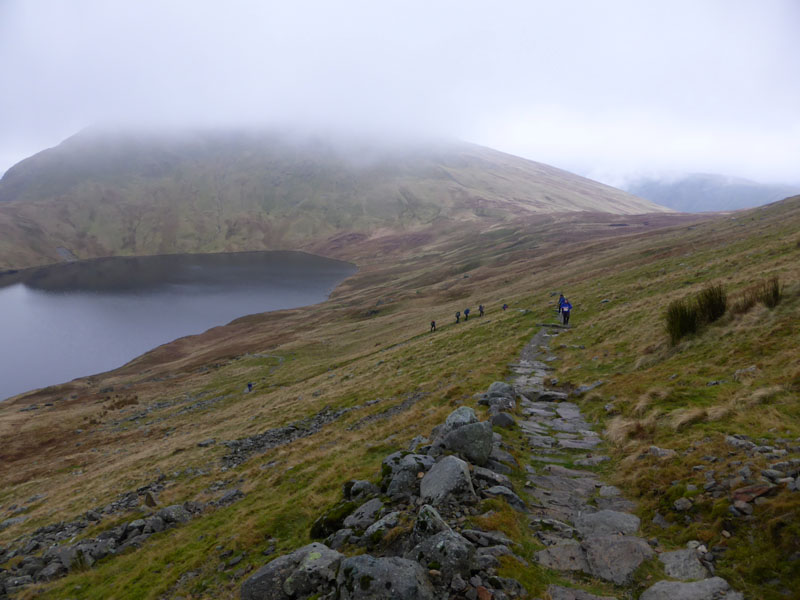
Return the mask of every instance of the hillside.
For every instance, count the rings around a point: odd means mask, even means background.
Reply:
[[[800,516],[796,466],[800,460],[796,323],[800,313],[800,196],[733,216],[536,215],[484,229],[468,221],[438,237],[405,233],[353,241],[360,269],[321,306],[251,316],[156,349],[117,370],[20,396],[0,406],[0,503],[5,518],[17,519],[0,531],[0,547],[25,546],[36,529],[61,522],[80,541],[148,517],[164,507],[186,502],[195,516],[91,566],[77,563],[66,577],[23,588],[18,597],[83,598],[238,598],[242,583],[269,560],[309,543],[313,521],[342,499],[342,485],[352,478],[379,483],[382,460],[418,436],[428,436],[458,405],[473,407],[483,421],[488,414],[476,397],[494,381],[504,380],[542,323],[554,323],[557,292],[564,291],[574,306],[571,327],[550,340],[549,384],[570,397],[607,440],[597,449],[612,459],[590,470],[635,503],[644,538],[653,538],[658,553],[702,543],[717,573],[748,598],[775,600],[793,596],[800,582],[797,556]],[[544,546],[524,515],[501,499],[483,500],[460,517],[459,526],[501,530],[526,565],[501,555],[496,573],[522,581],[531,597],[543,597],[550,584],[577,585],[602,596],[629,597],[667,575],[657,559],[643,564],[629,587],[546,568],[535,559]],[[728,291],[730,306],[723,318],[672,346],[663,327],[666,306],[719,282]],[[784,296],[776,306],[742,304],[752,287],[777,276]],[[502,431],[506,451],[526,461],[531,449],[524,430]],[[508,474],[517,493],[530,505],[535,490],[524,483],[542,476],[520,468]],[[454,312],[486,304],[487,316],[455,324]],[[390,539],[400,539],[411,525],[400,521]],[[0,565],[6,568],[22,564],[19,555]],[[440,324],[435,334],[427,331],[431,318]],[[252,393],[242,393],[248,380],[257,384]],[[582,394],[579,386],[600,383]],[[148,492],[157,507],[146,506]]]
[[[443,227],[454,222],[479,221],[483,227],[532,214],[583,211],[629,214],[661,212],[668,210],[621,191],[558,169],[470,144],[384,145],[362,140],[334,141],[318,137],[295,137],[273,133],[216,132],[157,134],[108,133],[87,130],[10,168],[0,181],[0,268],[17,268],[72,259],[104,256],[275,249],[303,249],[346,258],[348,235],[381,236],[387,229],[404,232]]]
[[[800,186],[765,184],[741,178],[712,174],[695,173],[683,177],[662,179],[652,178],[640,179],[625,186],[626,190],[633,194],[680,212],[707,212],[736,210],[755,207],[784,199],[800,192]]]

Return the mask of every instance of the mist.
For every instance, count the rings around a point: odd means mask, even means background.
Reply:
[[[797,182],[800,159],[800,42],[795,34],[800,23],[800,4],[791,0],[757,3],[740,0],[696,2],[509,2],[445,1],[367,2],[199,2],[31,1],[13,0],[0,3],[0,55],[5,92],[0,97],[0,170],[89,126],[113,126],[127,129],[226,128],[270,127],[390,140],[463,139],[573,171],[613,184],[644,173],[711,172],[737,175],[767,182]]]

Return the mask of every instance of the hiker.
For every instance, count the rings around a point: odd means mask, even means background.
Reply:
[[[572,306],[567,299],[564,299],[564,303],[561,306],[561,312],[563,319],[563,325],[567,325],[569,322],[570,313]]]
[[[460,321],[461,312],[459,311],[458,310],[455,314],[456,319],[456,323],[459,323]]]
[[[467,322],[470,311],[469,307],[464,310],[465,322],[466,320]]]
[[[252,392],[253,388],[253,384],[252,382],[248,382],[247,385],[247,390],[248,392]]]
[[[504,303],[502,306],[502,310],[505,311],[508,307],[508,305]]]
[[[484,316],[484,307],[481,303],[481,305],[479,305],[479,315],[480,317]]]
[[[565,298],[563,294],[560,294],[558,301],[558,306],[557,311],[562,322],[563,324],[563,319],[562,308],[565,302],[566,302]]]
[[[430,324],[431,329],[430,330],[431,332],[435,332],[436,330],[436,323],[433,319]]]

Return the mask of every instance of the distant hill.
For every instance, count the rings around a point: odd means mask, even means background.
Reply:
[[[671,178],[662,179],[646,178],[625,186],[626,191],[643,198],[681,212],[704,212],[734,210],[759,206],[786,198],[800,192],[800,185],[795,186],[764,184],[746,179],[714,174],[691,174],[677,179]]]
[[[408,231],[454,221],[501,221],[536,213],[586,211],[625,214],[660,212],[669,210],[627,193],[559,169],[471,144],[390,145],[354,140],[343,142],[310,136],[300,138],[275,133],[211,132],[130,134],[87,130],[10,168],[0,181],[0,268],[55,262],[67,257],[275,249],[300,249],[353,232],[371,235],[386,229]]]

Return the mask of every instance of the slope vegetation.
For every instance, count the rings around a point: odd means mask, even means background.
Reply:
[[[17,268],[79,257],[276,249],[306,249],[346,258],[348,235],[380,236],[388,229],[406,232],[453,222],[480,222],[483,227],[530,214],[584,211],[624,214],[663,212],[667,209],[598,183],[552,167],[469,144],[453,143],[415,147],[406,145],[384,146],[359,141],[335,142],[319,138],[298,138],[270,133],[190,133],[139,135],[85,131],[12,167],[0,181],[0,268]]]
[[[583,384],[603,383],[574,399],[588,417],[604,426],[611,460],[596,470],[637,503],[644,533],[666,551],[696,540],[714,553],[717,572],[747,596],[774,600],[791,596],[800,584],[797,556],[800,492],[789,474],[800,457],[796,325],[800,312],[800,197],[730,217],[616,217],[580,214],[532,216],[486,229],[467,223],[450,226],[442,236],[407,234],[352,241],[361,269],[323,305],[249,317],[160,347],[118,370],[20,396],[0,406],[0,504],[8,517],[25,517],[0,531],[0,545],[9,548],[41,526],[81,519],[89,508],[111,507],[101,523],[80,529],[79,539],[152,513],[135,491],[157,489],[158,508],[187,501],[217,504],[187,523],[153,535],[139,547],[71,571],[65,578],[24,588],[20,597],[87,598],[236,598],[243,580],[270,558],[308,544],[312,522],[340,499],[347,479],[374,479],[384,457],[426,434],[460,404],[483,411],[473,395],[509,375],[508,368],[542,322],[554,321],[557,293],[563,290],[574,306],[570,329],[559,334],[551,384],[568,393]],[[774,276],[781,281],[783,300],[771,308],[758,304],[724,317],[672,346],[662,317],[671,300],[692,296],[709,284],[723,284],[733,303],[754,284]],[[502,560],[500,573],[520,579],[534,598],[564,576],[533,563],[542,546],[502,500],[493,500],[491,526],[511,537],[530,566]],[[453,313],[482,303],[487,316],[455,324]],[[609,597],[619,592],[589,577],[581,585]],[[645,571],[635,575],[643,586],[666,575]],[[755,500],[740,491],[751,486],[765,488]],[[525,473],[513,473],[516,489],[524,490]],[[126,491],[133,494],[133,509],[119,499]],[[431,318],[440,324],[435,334],[427,331]],[[244,393],[246,381],[256,383],[252,393]]]

